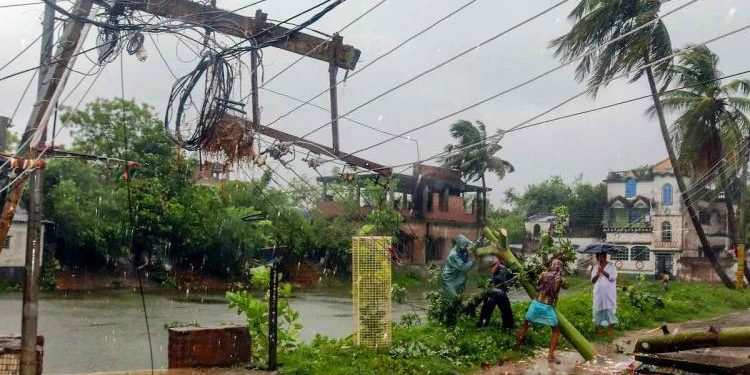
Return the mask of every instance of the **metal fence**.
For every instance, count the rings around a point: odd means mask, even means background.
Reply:
[[[352,246],[353,308],[354,326],[353,339],[355,344],[367,347],[385,347],[391,344],[392,307],[391,300],[391,260],[390,255],[391,237],[353,237]]]

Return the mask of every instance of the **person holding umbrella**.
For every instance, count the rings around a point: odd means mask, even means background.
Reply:
[[[615,246],[607,244],[594,244],[587,247],[583,252],[595,254],[597,262],[593,265],[591,275],[591,281],[594,285],[593,292],[593,320],[596,327],[597,334],[601,336],[603,329],[606,328],[608,337],[610,341],[614,338],[614,325],[618,323],[616,312],[617,304],[616,289],[617,270],[615,265],[611,262],[607,262],[607,253],[612,253],[618,251]]]

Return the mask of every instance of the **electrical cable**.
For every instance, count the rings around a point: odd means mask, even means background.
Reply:
[[[474,46],[459,53],[424,71],[370,99],[334,119],[323,124],[301,137],[305,138],[337,120],[354,112],[364,107],[390,93],[413,82],[422,77],[445,66],[459,58],[469,53],[477,50],[481,47],[498,39],[516,29],[548,13],[567,2],[569,0],[562,0],[519,23],[512,26]],[[401,47],[464,9],[474,3],[474,1],[470,1],[441,18],[426,28],[418,32],[400,43],[390,50],[378,57],[361,69],[356,71],[348,77],[337,82],[333,87],[337,86],[346,80],[352,78],[381,59],[389,55]],[[280,120],[293,113],[304,105],[299,105],[266,125],[270,127]],[[330,88],[326,88],[308,101],[309,102],[328,92]]]
[[[626,104],[640,100],[651,98],[651,94],[641,96],[581,111],[533,123],[530,123],[522,127],[515,127],[510,130],[483,138],[474,143],[468,145],[456,147],[450,151],[443,151],[416,162],[422,162],[443,158],[470,148],[476,147],[485,141],[497,138],[498,136],[522,130],[531,127],[552,123],[557,121],[574,117]],[[689,85],[667,90],[657,94],[659,96],[680,90],[701,85],[708,83],[738,76],[750,73],[750,69],[727,75],[691,85]],[[411,167],[415,162],[410,162],[389,166],[388,168]]]
[[[131,230],[130,231],[130,250],[134,258],[133,263],[136,268],[136,272],[138,279],[140,295],[148,339],[150,359],[151,373],[153,375],[155,367],[154,362],[153,347],[151,337],[150,327],[146,304],[142,278],[143,267],[147,266],[150,262],[150,258],[144,265],[138,265],[139,257],[135,250],[135,231],[136,221],[132,199],[131,179],[129,166],[126,166],[125,174],[126,178],[127,200]],[[124,68],[123,63],[124,57],[121,53],[120,58],[120,70],[121,90],[122,110],[121,119],[123,134],[124,152],[128,152],[129,147],[127,129],[124,119],[125,111],[125,91]],[[123,155],[123,159],[127,160],[127,156]]]
[[[307,57],[312,53],[316,51],[325,44],[330,42],[330,40],[327,40],[320,43],[301,56],[274,75],[267,80],[264,81],[259,88],[262,88],[286,72],[298,63]],[[344,26],[337,33],[341,33],[354,24],[379,7],[388,0],[381,0]],[[251,94],[246,95],[248,96],[243,97],[241,101],[245,101],[250,98]]]
[[[515,125],[508,130],[501,131],[497,134],[483,138],[473,144],[458,147],[450,152],[458,152],[466,149],[470,147],[474,147],[489,139],[500,138],[506,134],[510,133],[538,118],[543,116],[579,97],[584,95],[589,92],[589,88],[540,113],[520,123]],[[443,116],[411,129],[398,134],[402,136],[433,125],[441,121],[476,107],[489,101],[499,96],[508,91],[508,89],[498,93]],[[672,54],[664,58],[643,66],[639,69],[644,69],[662,62],[666,59],[670,59],[691,50],[699,45],[707,44],[719,40],[750,28],[750,23],[748,25],[738,28],[702,43],[690,46]],[[340,160],[342,157],[351,156],[378,146],[391,141],[396,138],[391,138],[354,151],[354,152],[342,155],[336,158],[325,161]],[[624,73],[600,84],[601,85],[607,84],[613,80],[624,77],[628,73]],[[641,97],[643,99],[651,95]],[[571,115],[566,117],[573,117]]]
[[[164,126],[173,141],[185,150],[196,151],[206,146],[217,131],[218,124],[227,109],[237,110],[241,111],[242,103],[230,100],[232,92],[234,76],[233,68],[228,59],[233,58],[239,58],[241,54],[250,51],[257,51],[263,48],[291,38],[303,28],[312,24],[346,0],[336,0],[297,27],[277,36],[258,43],[256,37],[270,31],[275,26],[259,31],[248,39],[252,42],[251,46],[238,47],[234,46],[214,54],[207,54],[202,57],[197,67],[191,72],[177,80],[173,86],[169,97],[164,122]],[[192,132],[184,138],[182,131],[187,125],[184,113],[186,104],[197,84],[201,81],[205,76],[204,99]],[[332,1],[326,0],[288,19],[290,20]]]
[[[0,4],[0,9],[6,8],[19,7],[44,4],[43,3],[42,1],[36,1],[38,2],[21,3],[17,4],[1,5]]]

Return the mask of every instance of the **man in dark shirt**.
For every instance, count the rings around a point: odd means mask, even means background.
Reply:
[[[490,320],[496,306],[500,309],[502,321],[503,330],[512,330],[514,326],[514,319],[511,306],[508,295],[508,289],[510,282],[514,279],[515,275],[501,260],[497,260],[493,265],[491,269],[492,279],[492,288],[487,291],[484,298],[480,314],[480,319],[476,326],[482,327],[487,326]]]

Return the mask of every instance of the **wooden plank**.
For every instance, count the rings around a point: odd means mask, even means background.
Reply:
[[[310,141],[294,135],[283,132],[277,129],[264,126],[254,126],[251,121],[238,117],[229,115],[225,115],[222,122],[241,122],[243,126],[247,126],[262,134],[284,142],[291,142],[296,146],[301,147],[319,154],[331,156],[336,155],[333,148]],[[389,176],[392,172],[391,168],[359,157],[341,152],[339,156],[341,160],[349,164],[368,170],[376,172],[384,176]]]
[[[152,14],[157,16],[179,20],[200,27],[208,27],[217,32],[246,39],[264,30],[263,34],[257,37],[258,44],[271,40],[287,33],[290,29],[271,22],[256,23],[255,18],[242,15],[188,0],[129,0],[124,3],[128,8]],[[301,32],[273,46],[278,48],[331,63],[331,48],[336,45],[333,42],[306,34]],[[336,54],[334,63],[338,67],[349,70],[354,69],[362,52],[350,45],[342,45]],[[108,7],[105,0],[95,0],[97,4]]]

